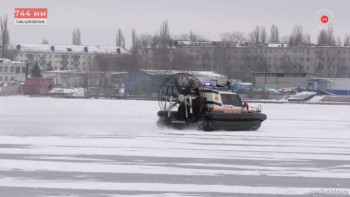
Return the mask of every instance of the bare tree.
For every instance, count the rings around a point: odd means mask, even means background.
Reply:
[[[221,35],[222,41],[232,43],[240,43],[245,41],[244,34],[241,32],[232,32],[230,33],[225,33]]]
[[[279,31],[277,26],[276,25],[272,25],[271,28],[271,32],[269,42],[275,44],[280,42],[279,35]]]
[[[195,34],[191,31],[190,30],[189,40],[192,41],[197,41],[197,35]]]
[[[153,68],[158,69],[170,69],[171,67],[170,52],[171,54],[170,48],[167,46],[170,46],[172,42],[171,41],[169,29],[167,21],[163,21],[161,25],[160,26],[159,34],[156,33],[152,38],[152,49],[153,47],[152,56],[152,63]]]
[[[190,32],[189,39],[192,41],[205,41],[208,40],[201,35],[196,33],[193,33],[191,30]]]
[[[0,20],[1,36],[2,53],[2,57],[7,57],[8,48],[9,42],[10,44],[10,40],[9,31],[7,25],[7,15],[4,15],[6,16],[2,19],[0,16]]]
[[[73,31],[72,38],[72,44],[75,45],[81,45],[81,37],[80,30],[81,29],[77,28]]]
[[[152,43],[152,35],[146,34],[140,34],[142,35],[138,36],[138,40],[140,48],[145,48],[149,47]]]
[[[266,44],[267,38],[267,36],[266,31],[264,26],[261,26],[260,29],[260,41],[262,44]]]
[[[49,44],[48,40],[44,39],[42,40],[42,44]]]
[[[170,34],[169,30],[168,23],[167,21],[163,21],[160,27],[159,35],[160,39],[160,45],[163,49],[164,48],[169,44],[170,38]]]
[[[131,35],[132,41],[132,45],[130,50],[132,54],[132,68],[137,69],[138,67],[138,60],[139,44],[138,39],[136,34],[136,30],[134,29],[132,29]]]
[[[152,35],[145,34],[141,34],[143,35],[138,36],[138,43],[140,54],[141,54],[143,58],[143,62],[146,64],[147,68],[150,68],[151,64],[151,56],[149,52],[148,54],[148,50],[150,50],[150,47],[152,43]]]
[[[155,44],[159,44],[160,42],[160,37],[156,32],[152,37],[152,43]]]
[[[252,43],[257,44],[265,44],[267,39],[267,36],[266,31],[264,26],[256,26],[256,27],[250,34],[250,39]]]
[[[171,37],[175,40],[182,40],[197,41],[206,41],[207,39],[200,35],[195,33],[191,30],[189,34],[184,34],[173,36]]]
[[[132,43],[131,50],[132,54],[137,55],[138,49],[138,43],[137,38],[136,31],[137,30],[133,29],[131,35],[132,39]]]
[[[258,44],[260,41],[260,28],[258,25],[250,34],[250,39],[252,43]]]
[[[335,45],[335,40],[332,26],[329,26],[327,30],[328,40],[329,45]]]
[[[125,48],[125,39],[122,32],[120,28],[118,28],[118,32],[116,36],[116,46],[120,47]]]
[[[319,32],[318,39],[318,45],[328,45],[328,37],[327,32],[326,30],[322,30]]]
[[[331,46],[337,45],[336,44],[334,36],[332,27],[331,27],[326,30],[322,30],[319,32],[318,39],[318,45]]]
[[[177,40],[190,40],[189,36],[190,38],[189,34],[183,34],[179,35],[176,35],[172,37],[172,39]]]
[[[311,44],[311,38],[310,33],[305,33],[304,37],[306,45],[307,44]]]
[[[289,43],[290,37],[291,36],[284,35],[286,36],[282,36],[280,40],[282,44],[283,43]]]
[[[350,35],[348,34],[346,34],[344,40],[344,46],[350,46]]]
[[[303,27],[299,25],[298,25],[294,26],[294,27],[290,36],[290,40],[289,41],[290,45],[298,45],[306,42],[305,41],[305,40],[303,32]]]

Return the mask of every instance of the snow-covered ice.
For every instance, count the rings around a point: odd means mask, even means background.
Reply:
[[[256,132],[204,132],[193,130],[180,131],[156,128],[158,104],[154,101],[38,98],[15,96],[13,97],[0,97],[0,197],[35,196],[124,196],[236,196],[241,197],[252,196],[256,197],[273,196],[315,196],[316,192],[336,191],[350,194],[350,106],[328,105],[284,104],[262,104],[264,113],[269,117]]]

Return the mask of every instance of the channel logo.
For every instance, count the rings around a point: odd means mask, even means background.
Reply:
[[[15,25],[47,25],[48,13],[48,12],[47,8],[15,8],[14,11],[14,21]]]

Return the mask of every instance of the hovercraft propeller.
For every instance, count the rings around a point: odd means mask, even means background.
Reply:
[[[160,88],[158,96],[158,100],[160,108],[164,115],[170,118],[171,112],[175,107],[179,111],[178,115],[182,115],[184,120],[190,118],[190,114],[192,118],[198,114],[195,114],[200,112],[203,105],[197,105],[199,109],[193,110],[193,104],[194,100],[199,104],[201,104],[203,99],[202,87],[201,83],[197,78],[192,75],[185,73],[179,73],[170,76],[164,81]],[[180,113],[180,111],[183,112],[185,113]]]

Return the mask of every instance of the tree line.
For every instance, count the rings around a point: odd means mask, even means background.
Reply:
[[[311,45],[311,37],[309,33],[305,33],[302,26],[298,25],[294,26],[289,36],[280,37],[279,30],[276,25],[271,25],[269,34],[264,26],[257,26],[247,35],[239,31],[225,33],[221,35],[221,42],[225,44],[216,46],[213,52],[205,51],[201,51],[199,55],[194,55],[183,50],[172,50],[173,40],[198,41],[208,41],[204,36],[197,34],[192,31],[186,34],[176,35],[171,36],[168,21],[163,21],[160,26],[158,32],[152,35],[148,34],[137,34],[136,30],[132,28],[131,35],[131,42],[129,50],[131,55],[114,56],[102,55],[98,55],[96,59],[97,65],[94,69],[101,71],[113,70],[120,71],[132,71],[138,69],[162,69],[185,70],[210,70],[225,74],[233,78],[248,80],[252,80],[252,72],[268,72],[272,65],[268,62],[267,57],[263,54],[259,54],[245,53],[236,57],[232,54],[232,46],[238,43],[248,43],[257,46],[263,46],[270,43],[275,44],[283,43],[292,46],[307,45]],[[338,54],[335,54],[330,57],[318,52],[316,56],[321,62],[317,67],[316,71],[318,75],[328,77],[342,77],[345,73],[346,67],[335,61],[339,59]],[[286,55],[279,58],[278,67],[273,69],[282,72],[306,72],[306,66],[299,61],[290,61],[292,58]],[[317,45],[322,46],[332,46],[341,45],[339,39],[335,39],[333,28],[321,29],[317,38]],[[125,38],[122,31],[119,27],[116,36],[116,46],[125,48]],[[346,34],[344,40],[344,46],[350,46],[350,35]],[[239,62],[232,62],[233,58],[238,58]],[[328,62],[322,61],[328,58]]]

